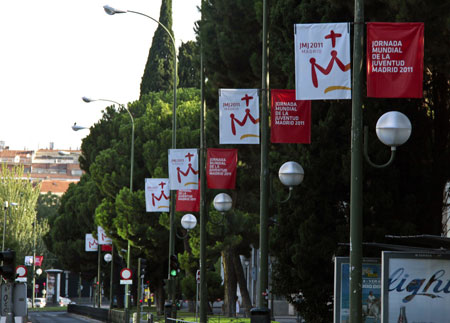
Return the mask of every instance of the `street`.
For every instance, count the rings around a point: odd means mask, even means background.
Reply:
[[[66,312],[28,312],[28,322],[37,323],[68,323],[95,322],[102,322],[97,320],[96,320]]]

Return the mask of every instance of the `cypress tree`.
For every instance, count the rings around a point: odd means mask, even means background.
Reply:
[[[169,35],[165,29],[160,25],[158,25],[153,38],[148,58],[142,78],[140,90],[140,98],[149,92],[166,91],[173,89],[173,76],[174,70],[173,61],[175,53],[174,47]],[[174,35],[172,28],[172,0],[162,0],[159,21],[162,24]]]

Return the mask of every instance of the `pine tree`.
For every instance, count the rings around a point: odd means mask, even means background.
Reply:
[[[140,97],[150,92],[165,91],[173,89],[174,57],[176,55],[173,43],[167,31],[159,24],[154,35],[148,58],[142,78],[140,92]],[[174,35],[172,28],[172,0],[162,0],[160,12],[159,22],[163,25]]]

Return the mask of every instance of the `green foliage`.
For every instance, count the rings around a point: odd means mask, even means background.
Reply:
[[[85,252],[85,235],[88,233],[96,233],[96,227],[94,223],[94,212],[99,202],[99,191],[89,175],[85,174],[77,184],[70,184],[69,188],[62,198],[58,216],[52,219],[50,223],[51,229],[45,237],[45,241],[49,250],[56,255],[64,268],[69,268],[74,272],[81,272],[86,279],[91,279],[96,275],[97,253],[93,252]]]
[[[186,43],[182,43],[179,49],[178,59],[179,65],[178,71],[179,85],[180,88],[200,88],[200,72],[199,47],[197,42],[191,41],[187,41]]]
[[[16,251],[17,265],[23,264],[25,256],[29,256],[33,254],[34,243],[33,226],[36,216],[36,206],[40,190],[40,185],[36,185],[24,174],[24,170],[22,166],[15,166],[9,169],[4,163],[1,168],[0,191],[0,200],[2,207],[2,216],[3,220],[1,223],[2,239],[5,243],[5,250],[10,249]],[[37,255],[44,255],[46,251],[45,247],[42,242],[42,236],[49,230],[47,219],[40,219],[36,225],[36,249]],[[3,225],[6,225],[6,231],[3,233]],[[9,207],[4,207],[7,201]]]
[[[158,27],[154,35],[148,58],[142,78],[140,93],[140,98],[150,92],[166,91],[174,88],[173,87],[174,64],[175,52],[175,48],[170,36],[162,26],[158,24]],[[163,0],[161,4],[159,22],[167,28],[173,36],[172,25],[172,0]]]

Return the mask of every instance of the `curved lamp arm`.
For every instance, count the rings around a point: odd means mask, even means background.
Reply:
[[[278,199],[274,197],[273,190],[273,180],[271,175],[270,182],[270,197],[273,202],[279,204],[283,204],[287,202],[288,202],[292,195],[293,187],[294,186],[289,186],[289,190],[288,195],[285,199]]]
[[[214,225],[222,225],[224,223],[225,215],[226,212],[220,212],[222,216],[221,220],[216,222],[214,220],[213,222],[210,216],[208,218],[208,222],[212,223]]]
[[[366,160],[372,167],[377,168],[383,168],[389,166],[394,160],[395,159],[396,147],[394,146],[391,147],[391,155],[389,160],[384,164],[379,165],[372,162],[368,154],[368,128],[366,125],[364,128],[364,156]]]
[[[185,239],[189,236],[189,230],[186,230],[186,234],[185,235],[181,235],[181,237],[176,231],[175,233],[177,238],[184,240]]]

